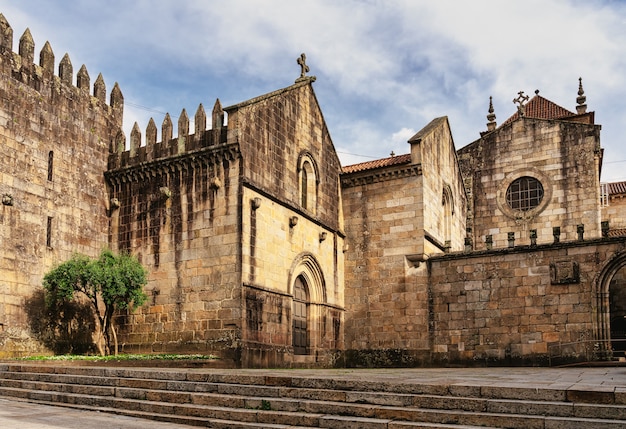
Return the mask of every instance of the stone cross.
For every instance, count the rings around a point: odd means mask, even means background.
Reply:
[[[305,77],[307,72],[309,72],[309,68],[306,64],[306,56],[303,52],[297,60],[297,64],[300,65],[301,69],[301,73],[300,78],[304,78]]]
[[[520,116],[524,116],[525,110],[525,103],[529,100],[529,96],[525,95],[523,91],[519,91],[518,93],[518,97],[514,99],[513,98],[513,103],[517,103],[518,105],[518,111],[520,115]]]

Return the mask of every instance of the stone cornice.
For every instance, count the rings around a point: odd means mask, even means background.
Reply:
[[[109,170],[104,173],[106,180],[110,183],[118,183],[129,182],[146,179],[161,174],[166,174],[170,172],[185,170],[196,165],[220,162],[225,160],[232,161],[236,159],[240,156],[240,151],[238,143],[224,144],[217,146],[212,146],[195,151],[182,154],[177,156],[164,158],[117,169]]]
[[[361,172],[345,174],[345,173],[341,175],[341,183],[342,187],[351,187],[392,180],[409,177],[422,175],[422,164],[414,164],[410,165],[393,168],[378,169]]]

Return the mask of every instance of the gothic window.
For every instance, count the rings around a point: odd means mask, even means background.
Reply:
[[[304,209],[308,209],[308,174],[307,170],[310,169],[310,164],[307,162],[305,162],[302,167],[301,180],[301,204]]]
[[[54,153],[53,151],[49,151],[48,156],[48,164],[47,179],[48,181],[52,181],[53,179],[53,163]]]
[[[306,210],[315,213],[316,207],[317,183],[318,183],[317,170],[316,166],[310,154],[306,153],[301,154],[298,162],[299,200],[300,206]]]
[[[517,179],[510,184],[506,192],[506,201],[509,207],[514,210],[527,211],[539,206],[544,196],[544,191],[543,186],[539,180],[529,176],[524,176]]]
[[[308,294],[306,282],[302,276],[298,276],[295,282],[293,292],[292,333],[292,343],[294,350],[294,354],[299,355],[305,355],[309,346],[308,333]]]
[[[445,185],[443,191],[442,199],[443,213],[443,231],[444,242],[446,246],[450,245],[452,233],[452,226],[453,206],[452,193],[451,189],[449,185]]]

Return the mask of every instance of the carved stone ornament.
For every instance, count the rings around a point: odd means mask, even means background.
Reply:
[[[13,206],[13,199],[12,195],[8,194],[3,194],[2,197],[2,204],[6,206]]]
[[[579,264],[574,261],[558,261],[550,263],[550,268],[551,284],[572,284],[580,282],[580,273]]]

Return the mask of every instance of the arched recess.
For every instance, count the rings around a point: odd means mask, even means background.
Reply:
[[[449,248],[451,246],[452,228],[452,219],[454,212],[454,201],[452,191],[450,185],[444,183],[442,194],[443,222],[443,239],[445,246]]]
[[[621,253],[613,256],[607,263],[598,276],[596,291],[596,339],[608,358],[613,350],[623,357],[626,348],[626,253]]]
[[[302,208],[313,213],[316,213],[316,209],[319,184],[319,172],[317,164],[309,151],[304,151],[299,154],[297,167],[299,196],[299,202]]]
[[[292,344],[295,355],[312,355],[320,344],[322,335],[319,325],[322,304],[326,303],[326,287],[323,273],[319,264],[313,255],[308,253],[303,253],[296,258],[290,270],[289,277],[289,284],[292,297],[291,332]]]
[[[326,303],[327,301],[325,279],[320,265],[315,257],[311,253],[305,252],[297,256],[290,269],[289,280],[290,290],[293,291],[293,287],[295,280],[298,276],[302,276],[309,288],[309,298],[312,303]]]

